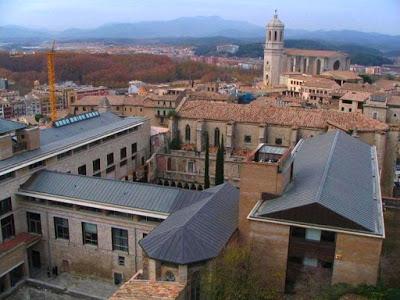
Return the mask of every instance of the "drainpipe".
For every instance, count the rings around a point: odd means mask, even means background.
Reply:
[[[134,231],[134,246],[135,244],[134,250],[135,248],[134,252],[135,250],[134,258],[135,268],[135,272],[139,271],[138,270],[137,267],[137,230],[135,226]]]
[[[50,242],[50,229],[49,231],[50,224],[49,220],[48,211],[46,210],[47,228],[47,238],[48,256],[49,264],[48,269],[49,267],[50,274],[52,274],[52,258]],[[48,206],[48,203],[47,204]]]

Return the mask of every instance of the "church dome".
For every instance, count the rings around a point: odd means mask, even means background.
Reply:
[[[284,27],[284,26],[283,22],[279,20],[277,13],[277,12],[276,10],[272,20],[267,24],[267,27]]]

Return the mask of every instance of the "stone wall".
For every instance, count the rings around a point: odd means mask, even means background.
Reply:
[[[114,272],[122,273],[125,279],[128,279],[136,273],[139,269],[143,269],[143,253],[141,248],[137,243],[143,238],[143,234],[147,234],[160,223],[154,222],[139,221],[138,219],[119,216],[106,215],[101,212],[89,212],[82,210],[32,202],[21,199],[18,199],[21,219],[26,220],[26,212],[40,213],[41,218],[42,234],[42,238],[41,242],[31,248],[40,252],[44,270],[48,266],[57,266],[60,272],[65,271],[97,276],[111,279]],[[115,227],[128,230],[128,244],[129,248],[128,252],[116,250],[112,250],[112,237],[111,228]],[[83,244],[82,227],[82,222],[97,224],[98,241],[98,245]],[[69,240],[55,238],[54,217],[59,217],[68,219],[69,227]],[[125,266],[119,265],[118,260],[119,255],[125,258]],[[23,231],[27,231],[27,226],[25,220],[24,225]]]

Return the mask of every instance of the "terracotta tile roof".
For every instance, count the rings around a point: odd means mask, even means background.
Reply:
[[[384,79],[380,79],[374,83],[377,87],[385,90],[389,90],[397,88],[400,88],[400,81],[390,80]]]
[[[22,244],[30,245],[33,242],[38,241],[42,238],[40,236],[28,233],[21,233],[17,235],[16,234],[15,238],[6,241],[0,244],[0,254],[1,254],[10,250]]]
[[[305,87],[325,88],[326,89],[337,89],[341,87],[333,80],[325,78],[317,77],[311,77],[307,79],[306,79],[303,85]]]
[[[366,131],[385,130],[389,127],[384,123],[361,114],[362,113],[347,113],[336,111],[317,109],[308,109],[285,107],[272,107],[253,105],[247,105],[228,103],[201,101],[186,101],[178,112],[178,116],[182,118],[230,121],[245,123],[262,123],[285,126],[295,127],[324,129],[330,124],[336,123],[348,129],[356,129],[360,131]]]
[[[351,91],[346,93],[339,99],[343,100],[347,100],[360,102],[364,102],[368,100],[371,95],[370,93],[364,92]]]
[[[132,105],[139,106],[143,106],[143,103],[144,97],[139,95],[126,96],[118,95],[109,95],[105,96],[86,96],[75,102],[75,103],[71,104],[71,106],[98,106],[102,98],[106,97],[109,101],[112,107],[113,106]]]
[[[209,92],[203,91],[197,92],[189,92],[188,95],[189,99],[192,100],[202,100],[221,101],[228,101],[232,98],[229,95],[225,94],[221,94],[214,92]]]
[[[341,88],[342,91],[356,91],[369,92],[371,93],[379,91],[379,88],[375,86],[371,85],[367,83],[362,84],[358,83],[344,83]]]
[[[342,52],[337,51],[319,50],[312,50],[300,49],[288,48],[284,50],[287,55],[297,56],[301,56],[320,57],[336,57],[347,56],[347,54]]]
[[[337,80],[361,80],[362,78],[358,76],[355,72],[351,71],[338,71],[340,70],[334,71],[327,71],[322,73],[321,76],[323,76]]]
[[[175,282],[165,282],[142,280],[131,279],[123,284],[108,300],[170,300],[178,298],[184,290],[185,285]]]
[[[400,106],[400,96],[390,96],[388,99],[387,104],[390,106]]]
[[[285,96],[271,97],[265,96],[261,96],[254,100],[249,103],[249,105],[255,105],[274,106],[278,107],[287,106],[301,106],[302,103],[306,102],[300,98],[290,97]]]

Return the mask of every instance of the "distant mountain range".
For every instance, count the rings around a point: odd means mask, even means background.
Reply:
[[[260,39],[265,37],[265,28],[248,22],[227,20],[214,16],[216,17],[186,17],[168,21],[154,21],[131,23],[118,23],[108,24],[92,29],[85,29],[73,28],[57,32],[45,30],[36,30],[14,25],[4,26],[0,26],[0,42],[30,41],[37,40],[43,41],[49,39],[66,40],[111,39],[140,39],[173,38],[191,37],[195,38],[204,37],[212,37],[216,36],[240,39]],[[285,29],[286,39],[297,39],[318,40],[327,41],[332,43],[357,44],[374,48],[385,51],[400,50],[400,36],[394,36],[376,33],[369,33],[350,30],[318,31],[313,31],[290,29]]]

